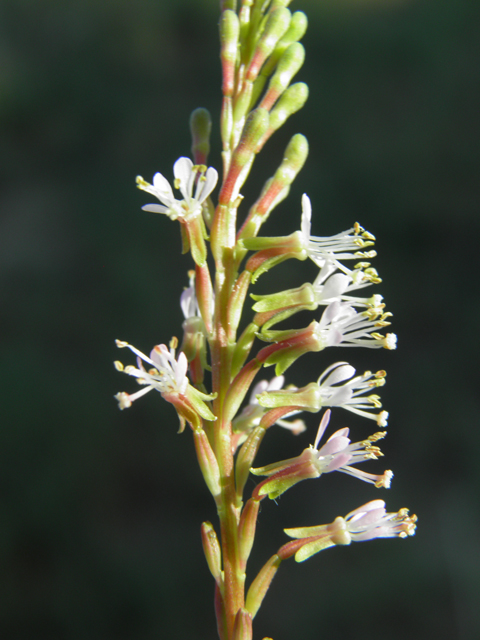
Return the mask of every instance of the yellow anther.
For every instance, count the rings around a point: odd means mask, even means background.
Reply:
[[[124,369],[124,368],[123,364],[119,361],[114,361],[114,365],[117,370],[119,371],[123,371]]]
[[[178,345],[178,338],[174,336],[171,340],[169,344],[170,348],[175,349],[177,349]]]
[[[378,440],[382,439],[386,436],[387,432],[385,431],[381,431],[383,432],[377,432],[369,437],[369,441],[374,442],[378,441]]]
[[[144,180],[142,176],[141,177],[140,175],[136,177],[136,183],[138,188],[142,188],[151,186],[149,183]]]
[[[128,346],[128,343],[124,341],[116,340],[115,342],[117,347],[119,348],[123,348]]]

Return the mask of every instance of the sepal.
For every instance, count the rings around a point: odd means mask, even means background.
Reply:
[[[209,569],[217,584],[221,584],[223,577],[220,545],[213,525],[209,521],[202,523],[201,528],[202,543],[205,556]]]
[[[277,376],[281,375],[300,357],[304,354],[310,352],[317,352],[323,350],[327,345],[321,334],[317,330],[317,323],[313,322],[304,329],[280,332],[269,332],[277,336],[270,338],[270,336],[265,338],[262,333],[257,336],[262,339],[275,340],[278,338],[278,342],[262,349],[256,357],[265,366],[276,365],[275,372]]]

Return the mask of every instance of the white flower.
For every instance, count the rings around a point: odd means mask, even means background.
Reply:
[[[194,165],[190,158],[182,157],[174,163],[175,188],[179,189],[184,200],[176,200],[169,182],[161,173],[155,173],[152,186],[140,176],[137,177],[137,187],[155,196],[163,205],[151,204],[143,206],[142,210],[159,213],[164,213],[173,220],[188,220],[201,214],[202,204],[214,189],[218,179],[218,172],[212,167],[207,168],[203,165]],[[194,197],[193,191],[198,173],[198,178]]]
[[[303,241],[304,248],[308,255],[319,267],[323,267],[326,261],[330,259],[338,260],[368,258],[375,257],[376,252],[371,250],[366,252],[360,250],[364,249],[374,244],[375,238],[373,235],[366,231],[357,223],[350,229],[330,237],[321,237],[311,236],[311,219],[312,211],[310,199],[303,193],[302,201],[301,234]],[[345,270],[344,266],[338,265],[343,270]]]
[[[316,334],[325,346],[363,346],[373,348],[379,348],[396,349],[396,334],[381,335],[377,330],[391,324],[386,319],[393,314],[383,312],[383,309],[369,308],[365,311],[358,312],[346,302],[335,301],[328,305],[321,317],[320,322],[316,324]]]
[[[377,272],[371,269],[365,269],[357,268],[353,270],[349,270],[330,258],[327,258],[322,266],[318,275],[313,283],[313,287],[316,304],[327,305],[336,300],[341,301],[347,301],[353,306],[358,306],[369,307],[381,305],[382,296],[378,295],[367,298],[360,298],[347,295],[352,291],[366,287],[372,284],[380,282]],[[344,273],[336,273],[337,269],[341,267]]]
[[[414,535],[416,529],[417,515],[410,516],[408,509],[401,509],[397,512],[387,513],[385,507],[385,502],[381,500],[373,500],[349,513],[345,518],[337,517],[332,524],[306,527],[283,529],[289,537],[299,540],[304,540],[304,544],[297,549],[295,556],[296,562],[302,562],[319,552],[333,545],[347,545],[354,542],[383,538],[389,538],[396,537],[403,538]]]
[[[353,541],[363,541],[377,538],[398,537],[404,538],[415,534],[417,516],[408,516],[408,509],[402,509],[398,512],[394,513],[387,513],[385,507],[385,502],[382,500],[374,500],[351,512],[345,518],[346,528]]]
[[[349,465],[371,459],[377,459],[383,455],[378,447],[371,444],[386,436],[385,432],[380,432],[363,441],[351,444],[348,427],[335,432],[320,449],[318,447],[329,421],[331,411],[327,409],[320,423],[314,444],[301,455],[309,458],[313,463],[319,475],[333,471],[339,471],[373,484],[377,487],[389,488],[393,473],[389,470],[380,475],[370,474],[352,467]]]
[[[382,370],[375,373],[368,372],[354,378],[355,370],[352,366],[344,362],[337,362],[329,367],[322,373],[317,382],[319,386],[322,406],[328,407],[339,406],[361,416],[376,420],[378,426],[383,427],[387,425],[388,411],[380,411],[377,415],[368,410],[382,407],[378,394],[374,394],[364,397],[358,397],[373,389],[384,385],[386,372]]]
[[[320,423],[314,445],[304,450],[301,455],[296,457],[251,470],[254,475],[264,475],[270,477],[258,486],[256,490],[260,496],[267,494],[272,500],[300,481],[310,478],[318,478],[324,473],[339,471],[380,487],[389,488],[393,474],[389,469],[381,475],[371,474],[360,470],[350,465],[372,459],[377,459],[383,455],[378,447],[372,444],[385,436],[385,432],[379,432],[360,442],[352,443],[348,437],[349,433],[349,428],[340,429],[331,436],[320,449],[319,444],[328,424],[331,412],[327,409]]]
[[[185,394],[189,383],[187,376],[188,362],[184,353],[180,352],[176,360],[174,344],[169,350],[165,344],[155,346],[148,357],[130,344],[117,340],[117,347],[121,348],[128,347],[137,357],[137,367],[130,365],[126,367],[119,361],[114,362],[117,370],[122,371],[136,378],[138,383],[145,386],[145,388],[133,394],[128,394],[124,392],[118,393],[115,397],[118,401],[120,409],[131,407],[132,402],[154,389],[162,394],[167,393]],[[144,362],[152,366],[148,371],[143,367]]]

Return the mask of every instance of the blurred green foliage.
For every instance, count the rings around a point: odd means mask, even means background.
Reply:
[[[180,254],[179,228],[168,220],[139,210],[145,199],[135,188],[136,173],[150,180],[156,170],[170,177],[174,159],[189,152],[188,116],[197,105],[207,107],[218,121],[220,97],[216,1],[3,0],[0,6],[0,347],[2,398],[0,457],[0,636],[6,640],[151,640],[158,638],[214,639],[213,586],[201,553],[200,521],[216,518],[201,481],[188,432],[178,437],[175,412],[154,393],[121,414],[111,396],[131,383],[113,370],[114,338],[127,340],[145,351],[179,333],[182,319],[178,301],[191,262]],[[477,364],[478,297],[473,286],[479,227],[480,4],[465,0],[298,0],[291,7],[306,11],[310,23],[305,42],[308,59],[298,78],[311,86],[309,103],[267,146],[245,193],[247,206],[278,164],[289,136],[298,131],[310,138],[311,155],[288,197],[264,231],[288,234],[299,227],[301,193],[308,192],[314,206],[314,233],[325,235],[347,229],[356,219],[378,237],[376,266],[384,280],[380,289],[394,315],[400,350],[394,353],[328,353],[322,360],[311,354],[288,378],[303,385],[334,360],[347,358],[359,369],[387,368],[389,381],[382,395],[392,421],[383,451],[396,476],[387,496],[343,476],[304,484],[262,510],[251,575],[285,540],[282,527],[324,523],[375,497],[385,497],[391,511],[407,505],[420,516],[418,535],[410,541],[383,541],[328,551],[304,565],[284,564],[258,617],[256,633],[280,639],[305,638],[401,639],[476,640],[480,635],[480,616],[476,602],[480,576]],[[283,433],[267,438],[259,465],[294,454],[312,441],[316,421],[298,441]],[[257,293],[272,292],[281,277],[287,288],[305,282],[305,265],[287,263],[255,285]],[[351,425],[357,434],[368,435],[370,426],[342,414],[334,416],[333,427]],[[214,132],[210,162],[220,168],[219,135]]]

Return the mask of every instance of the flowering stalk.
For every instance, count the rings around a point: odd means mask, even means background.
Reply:
[[[115,396],[122,410],[153,389],[176,408],[182,432],[189,424],[200,469],[216,505],[219,522],[219,536],[210,522],[203,522],[201,532],[204,554],[215,583],[215,609],[220,640],[252,640],[252,622],[282,561],[294,556],[300,562],[328,547],[379,537],[403,537],[414,534],[415,518],[405,510],[387,514],[383,501],[375,500],[328,525],[284,530],[292,538],[271,557],[245,591],[247,563],[253,545],[260,504],[267,497],[274,499],[304,480],[337,470],[380,488],[389,488],[392,471],[376,474],[357,469],[357,464],[383,456],[376,442],[385,436],[384,430],[352,444],[347,427],[338,428],[321,446],[332,412],[341,408],[374,421],[383,428],[389,418],[376,391],[385,383],[385,371],[355,375],[355,368],[343,360],[326,367],[317,380],[300,388],[285,382],[284,372],[306,353],[319,353],[334,347],[396,348],[396,334],[383,333],[391,317],[378,293],[358,297],[357,291],[382,282],[369,261],[375,257],[374,236],[356,222],[350,229],[329,238],[311,235],[312,205],[307,195],[302,196],[300,229],[284,237],[263,237],[258,234],[279,203],[285,199],[308,154],[308,143],[302,134],[292,136],[282,161],[247,213],[243,211],[241,191],[258,155],[271,135],[304,104],[309,91],[304,83],[291,83],[304,61],[304,48],[299,42],[307,27],[306,15],[288,10],[289,0],[242,0],[238,9],[235,0],[221,1],[220,34],[223,96],[220,123],[222,142],[223,176],[208,164],[211,119],[206,109],[195,109],[190,120],[193,160],[181,156],[173,166],[173,185],[159,172],[150,184],[138,176],[137,186],[161,202],[143,206],[144,211],[162,214],[180,225],[183,252],[191,255],[193,269],[188,272],[188,285],[180,296],[183,336],[179,352],[177,338],[154,347],[149,356],[125,342],[117,341],[118,348],[127,348],[137,356],[136,365],[115,363],[117,369],[135,378],[142,388],[135,393],[120,392]],[[288,259],[312,260],[320,270],[315,280],[293,289],[253,296],[253,316],[242,333],[238,333],[250,287],[262,274]],[[298,414],[324,411],[314,444],[288,459],[254,468],[254,462],[267,430],[277,425],[296,435],[308,428]],[[303,329],[272,328],[300,311],[315,311],[321,306],[322,314]],[[244,505],[244,492],[250,474],[267,477],[258,483]],[[276,365],[274,378],[255,381],[261,368]],[[218,183],[217,206],[211,197]]]

